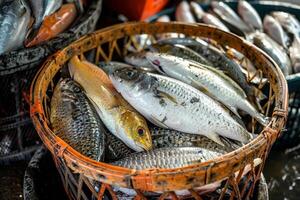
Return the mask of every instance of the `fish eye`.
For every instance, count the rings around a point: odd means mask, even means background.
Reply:
[[[128,71],[127,74],[127,76],[131,78],[134,74],[134,72],[130,71]]]
[[[145,129],[139,128],[137,131],[139,135],[139,136],[143,136],[145,131],[143,130]]]

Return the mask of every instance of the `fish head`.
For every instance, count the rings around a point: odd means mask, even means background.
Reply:
[[[168,61],[162,54],[154,52],[147,52],[146,55],[147,60],[152,64],[154,68],[160,72],[160,73],[165,74],[164,68],[168,63]]]
[[[150,132],[148,128],[148,126],[144,118],[139,114],[130,110],[126,110],[125,112],[122,112],[120,122],[120,127],[119,131],[121,131],[121,135],[125,136],[124,142],[135,151],[140,152],[146,150],[151,150],[152,148],[152,141]]]
[[[147,52],[143,51],[139,51],[141,52],[137,52],[126,55],[124,59],[125,59],[126,62],[136,66],[141,65],[145,62],[146,58],[145,57],[145,53]]]

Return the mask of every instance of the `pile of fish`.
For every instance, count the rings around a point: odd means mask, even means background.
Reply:
[[[265,98],[264,94],[253,84],[248,82],[246,77],[238,63],[231,59],[221,50],[203,40],[186,37],[187,38],[168,38],[149,45],[143,50],[127,54],[123,61],[100,62],[98,67],[84,58],[74,57],[68,63],[69,78],[61,79],[55,87],[51,101],[50,120],[53,132],[76,150],[84,155],[96,160],[110,163],[114,165],[137,169],[166,168],[176,168],[210,160],[234,150],[251,141],[255,136],[253,130],[244,124],[245,119],[254,119],[264,127],[269,123],[269,118],[262,114],[254,100],[259,101],[256,97]]]
[[[56,36],[66,30],[74,21],[77,15],[77,10],[74,3],[63,2],[63,0],[4,0],[0,2],[0,54],[4,53],[24,47],[31,47],[42,43]]]
[[[211,1],[211,9],[206,13],[199,4],[195,2],[182,1],[176,8],[175,19],[179,21],[191,23],[200,22],[215,26],[225,31],[231,31],[245,38],[254,44],[270,56],[278,65],[286,77],[289,74],[300,72],[300,24],[296,17],[286,12],[276,11],[272,12],[265,16],[263,20],[260,17],[256,10],[245,0],[240,0],[238,3],[237,13],[225,3],[221,1]],[[162,16],[157,20],[166,22],[170,20],[169,16]]]

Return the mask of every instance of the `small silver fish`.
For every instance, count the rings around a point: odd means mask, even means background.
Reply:
[[[125,62],[142,69],[143,70],[152,72],[156,71],[153,67],[148,61],[145,56],[146,51],[143,50],[139,52],[134,52],[126,55],[124,58]]]
[[[197,21],[202,21],[202,18],[205,12],[203,10],[199,4],[193,1],[191,1],[190,4],[190,8],[193,13],[196,17]]]
[[[23,43],[27,34],[29,28],[31,11],[26,1],[22,0],[15,0],[11,1],[6,1],[1,4],[0,9],[0,54],[14,50],[19,48],[23,46]]]
[[[289,43],[289,38],[278,21],[277,21],[271,16],[269,15],[265,15],[263,23],[264,29],[269,36],[274,40],[279,43],[279,44],[285,48],[287,48],[287,47]]]
[[[192,23],[196,23],[196,21],[190,10],[190,7],[188,3],[186,2],[188,1],[183,1],[177,6],[175,14],[176,21]]]
[[[105,142],[105,132],[104,126],[97,115],[95,110],[84,93],[79,85],[70,79],[63,79],[56,85],[51,101],[51,105],[50,120],[53,132],[59,137],[66,142],[73,148],[84,155],[98,161],[102,160],[104,156]]]
[[[125,158],[112,163],[111,164],[124,167],[129,168],[140,170],[144,169],[163,168],[177,168],[206,161],[217,157],[223,155],[203,148],[195,147],[180,147],[178,148],[163,148],[155,149],[150,151],[131,154],[131,155]]]
[[[230,32],[230,31],[218,18],[213,15],[209,13],[204,13],[202,19],[203,22],[207,24],[213,25],[225,31]]]
[[[262,20],[261,19],[259,15],[255,9],[251,6],[251,4],[244,0],[239,0],[238,3],[238,12],[239,14],[245,22],[246,23],[254,28],[259,30],[263,30]]]
[[[272,12],[271,15],[280,23],[282,27],[284,27],[286,31],[295,35],[298,37],[300,37],[300,23],[296,17],[294,15],[284,12],[276,11],[278,12]]]
[[[289,57],[290,55],[292,65],[295,73],[296,73],[300,72],[300,38],[295,36],[294,39],[293,43],[292,44],[289,48]]]

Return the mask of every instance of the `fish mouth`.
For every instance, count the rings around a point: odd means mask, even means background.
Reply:
[[[161,65],[160,61],[157,59],[153,58],[153,54],[150,52],[149,52],[146,54],[146,58],[159,72],[164,73],[166,72],[164,71],[162,66]]]

